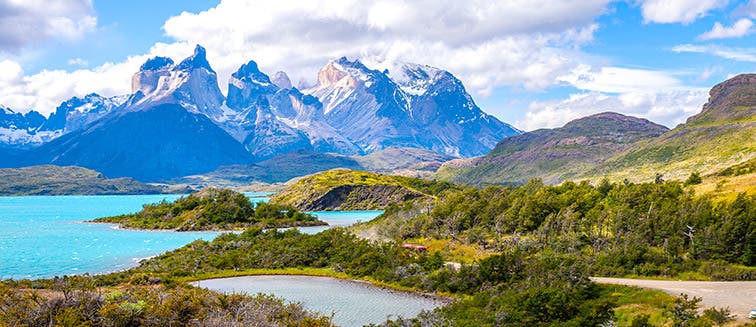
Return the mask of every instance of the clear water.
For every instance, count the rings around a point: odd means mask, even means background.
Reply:
[[[140,260],[175,249],[198,239],[211,240],[220,233],[214,232],[185,232],[124,230],[110,224],[91,224],[84,221],[107,216],[136,212],[145,204],[158,202],[162,200],[173,201],[181,195],[115,195],[111,196],[42,196],[0,197],[0,279],[31,279],[87,273],[94,274],[121,270],[136,266]],[[335,226],[347,226],[359,221],[368,221],[379,215],[381,211],[357,211],[353,212],[313,212],[321,219],[328,222],[330,226],[305,227],[300,230],[306,233],[316,233]],[[266,202],[270,193],[244,193],[254,202]]]
[[[373,323],[377,324],[400,316],[407,318],[416,316],[423,310],[431,310],[444,304],[440,301],[414,294],[383,289],[364,282],[342,280],[324,277],[296,276],[247,276],[240,277],[206,280],[194,283],[195,285],[222,292],[255,294],[259,293],[274,294],[290,302],[299,302],[307,309],[329,315],[333,313],[333,319],[335,324],[346,327],[357,326]]]
[[[138,231],[117,229],[114,225],[84,223],[83,221],[101,217],[136,212],[141,210],[143,204],[154,203],[164,199],[172,201],[180,195],[118,195],[114,196],[42,196],[0,197],[0,279],[42,278],[83,273],[102,273],[125,269],[137,265],[139,259],[156,255],[180,247],[197,239],[212,240],[219,233],[201,232]],[[264,194],[249,193],[253,201],[266,201],[256,197]]]
[[[304,227],[298,228],[300,232],[308,234],[315,234],[327,229],[335,227],[340,227],[349,226],[359,222],[366,222],[373,219],[382,213],[382,211],[323,211],[321,212],[309,212],[328,224],[328,226],[322,226]]]

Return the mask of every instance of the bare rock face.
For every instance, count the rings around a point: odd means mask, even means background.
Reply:
[[[411,191],[401,186],[379,185],[341,185],[332,189],[317,199],[303,206],[301,210],[312,211],[337,210],[368,209],[382,209],[393,203],[399,203],[425,196],[423,194]]]
[[[158,57],[148,60],[132,78],[132,95],[126,104],[127,111],[143,110],[161,104],[177,104],[194,113],[203,114],[216,121],[223,119],[224,112],[221,108],[224,98],[218,86],[216,73],[211,68],[206,58],[206,50],[197,44],[193,55],[176,65],[170,58]]]
[[[714,86],[709,92],[710,96],[709,100],[703,107],[702,112],[689,118],[686,122],[687,124],[704,123],[714,121],[729,120],[753,117],[756,113],[756,74],[741,74]]]

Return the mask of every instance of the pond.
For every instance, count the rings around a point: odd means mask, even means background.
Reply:
[[[306,309],[319,312],[326,315],[333,313],[334,323],[340,326],[361,326],[372,323],[381,323],[387,320],[399,317],[411,318],[416,316],[423,310],[431,310],[444,304],[441,300],[417,294],[391,290],[375,286],[367,282],[344,280],[326,277],[300,276],[274,276],[249,276],[206,280],[192,283],[196,286],[227,293],[240,293],[255,294],[260,293],[273,294],[289,302],[300,302]]]

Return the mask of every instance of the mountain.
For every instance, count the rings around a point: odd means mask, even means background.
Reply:
[[[127,96],[118,96],[107,98],[94,93],[81,97],[74,97],[64,102],[56,108],[55,112],[52,113],[40,127],[40,131],[59,131],[63,134],[79,129],[90,123],[95,121],[101,118],[123,104],[127,100]]]
[[[144,110],[160,104],[178,104],[193,113],[202,114],[216,121],[223,121],[225,113],[221,106],[225,98],[218,87],[217,76],[206,58],[206,50],[202,47],[197,45],[192,55],[175,65],[172,59],[165,57],[156,57],[146,61],[132,79],[132,94],[124,106],[130,111]]]
[[[15,112],[12,109],[0,106],[0,147],[25,148],[43,143],[59,135],[59,133],[54,131],[41,131],[41,127],[46,122],[46,118],[36,111],[30,111],[25,114]]]
[[[250,164],[253,160],[252,156],[234,139],[204,115],[190,112],[177,104],[162,104],[142,110],[120,114],[112,114],[83,129],[72,132],[41,146],[30,153],[26,164],[43,163],[50,163],[58,165],[76,165],[100,171],[110,177],[130,176],[143,181],[153,181],[212,171],[221,166],[236,164]]]
[[[584,174],[588,177],[610,176],[615,179],[627,179],[631,181],[652,180],[657,173],[662,174],[663,178],[683,180],[696,170],[703,175],[710,174],[756,157],[756,74],[742,74],[714,86],[710,91],[710,97],[700,113],[691,117],[684,123],[657,138],[631,148],[604,162]]]
[[[310,150],[302,149],[279,155],[251,165],[239,165],[223,166],[212,172],[193,176],[187,176],[170,181],[179,184],[187,184],[199,186],[218,185],[229,187],[237,187],[254,183],[280,183],[288,181],[294,178],[337,168],[354,169],[363,169],[357,161],[352,158],[332,153],[321,153]]]
[[[208,62],[205,49],[197,45],[192,55],[178,63],[167,57],[155,57],[147,60],[133,76],[131,95],[108,98],[95,94],[72,98],[64,102],[47,119],[34,111],[25,116],[3,109],[6,128],[0,125],[0,142],[5,148],[22,146],[27,149],[45,143],[27,154],[7,156],[0,164],[15,166],[34,164],[78,165],[98,170],[110,176],[130,176],[150,181],[211,172],[221,166],[260,163],[284,154],[295,153],[303,172],[345,164],[351,169],[360,166],[340,156],[359,156],[396,147],[422,149],[456,157],[485,153],[495,145],[495,140],[520,132],[482,112],[475,104],[460,81],[448,72],[427,66],[404,64],[393,73],[369,69],[360,62],[344,58],[330,61],[318,74],[318,86],[307,90],[296,89],[285,72],[276,72],[272,78],[261,71],[256,62],[250,61],[239,68],[230,78],[227,96],[223,95],[218,86],[217,75]],[[429,153],[406,157],[413,162]],[[321,157],[305,153],[329,153]],[[258,168],[247,169],[257,176]],[[310,169],[303,164],[315,164]],[[431,166],[441,162],[433,160]]]
[[[318,83],[315,87],[302,91],[318,98],[322,104],[325,121],[366,153],[392,147],[423,148],[448,155],[467,157],[486,153],[503,137],[519,134],[519,131],[482,112],[474,103],[458,79],[447,72],[427,66],[404,64],[396,75],[405,77],[398,83],[389,76],[389,72],[369,69],[359,61],[351,61],[343,57],[337,60],[331,60],[318,74]]]
[[[390,147],[383,150],[377,151],[367,155],[352,157],[366,170],[376,172],[391,172],[404,169],[420,169],[436,164],[441,165],[441,163],[455,159],[456,157],[438,153],[423,149],[409,148],[398,148]]]
[[[441,179],[473,185],[498,184],[521,184],[532,178],[540,178],[549,183],[556,183],[569,179],[573,179],[583,171],[592,167],[615,154],[627,149],[637,142],[659,136],[669,130],[665,127],[646,120],[614,113],[607,112],[586,117],[569,122],[559,129],[542,129],[503,139],[487,156],[470,159],[455,160],[443,165],[436,175]]]
[[[281,154],[301,149],[314,150],[320,152],[332,152],[349,155],[359,153],[360,149],[340,134],[330,125],[323,120],[321,103],[313,96],[304,94],[297,89],[292,87],[287,75],[278,71],[273,82],[266,73],[261,72],[254,61],[250,61],[233,74],[229,82],[229,88],[226,106],[239,114],[221,124],[254,155],[262,160]]]
[[[44,165],[19,168],[12,168],[0,169],[0,195],[4,196],[15,195],[75,195],[112,194],[151,194],[166,193],[164,189],[154,186],[141,183],[131,178],[123,178],[109,179],[99,172],[79,167],[62,167],[51,165]]]

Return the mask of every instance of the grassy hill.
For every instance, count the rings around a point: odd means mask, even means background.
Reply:
[[[336,169],[303,178],[297,182],[271,198],[270,203],[292,206],[301,210],[361,210],[382,209],[391,204],[424,197],[431,197],[443,190],[455,187],[447,182],[439,182],[407,177],[383,175],[374,173],[350,170]]]
[[[136,213],[96,219],[92,222],[111,223],[116,223],[123,227],[141,229],[169,229],[181,231],[216,230],[232,230],[248,228],[254,226],[270,228],[324,225],[325,223],[311,215],[299,212],[291,207],[261,203],[253,205],[244,194],[225,189],[207,188],[188,196],[180,198],[174,202],[163,202],[145,205],[142,211]]]
[[[470,185],[511,184],[522,184],[533,178],[540,178],[549,183],[556,183],[577,177],[584,170],[589,169],[612,155],[628,148],[637,142],[658,136],[666,132],[667,128],[646,120],[614,113],[601,113],[572,121],[560,128],[552,129],[542,129],[503,139],[487,156],[476,158],[454,160],[443,165],[437,173],[437,178]]]
[[[131,178],[121,178],[109,179],[99,172],[81,167],[69,166],[42,165],[19,168],[12,168],[0,169],[0,195],[6,196],[17,195],[87,195],[110,194],[149,194],[166,193],[165,189],[143,183]]]
[[[615,180],[645,181],[652,180],[658,172],[668,179],[684,180],[692,171],[697,171],[704,175],[712,174],[729,167],[756,158],[756,74],[743,74],[712,87],[709,100],[703,107],[702,112],[689,118],[686,123],[680,125],[660,136],[625,151],[586,172],[583,177],[599,178],[605,175]]]

